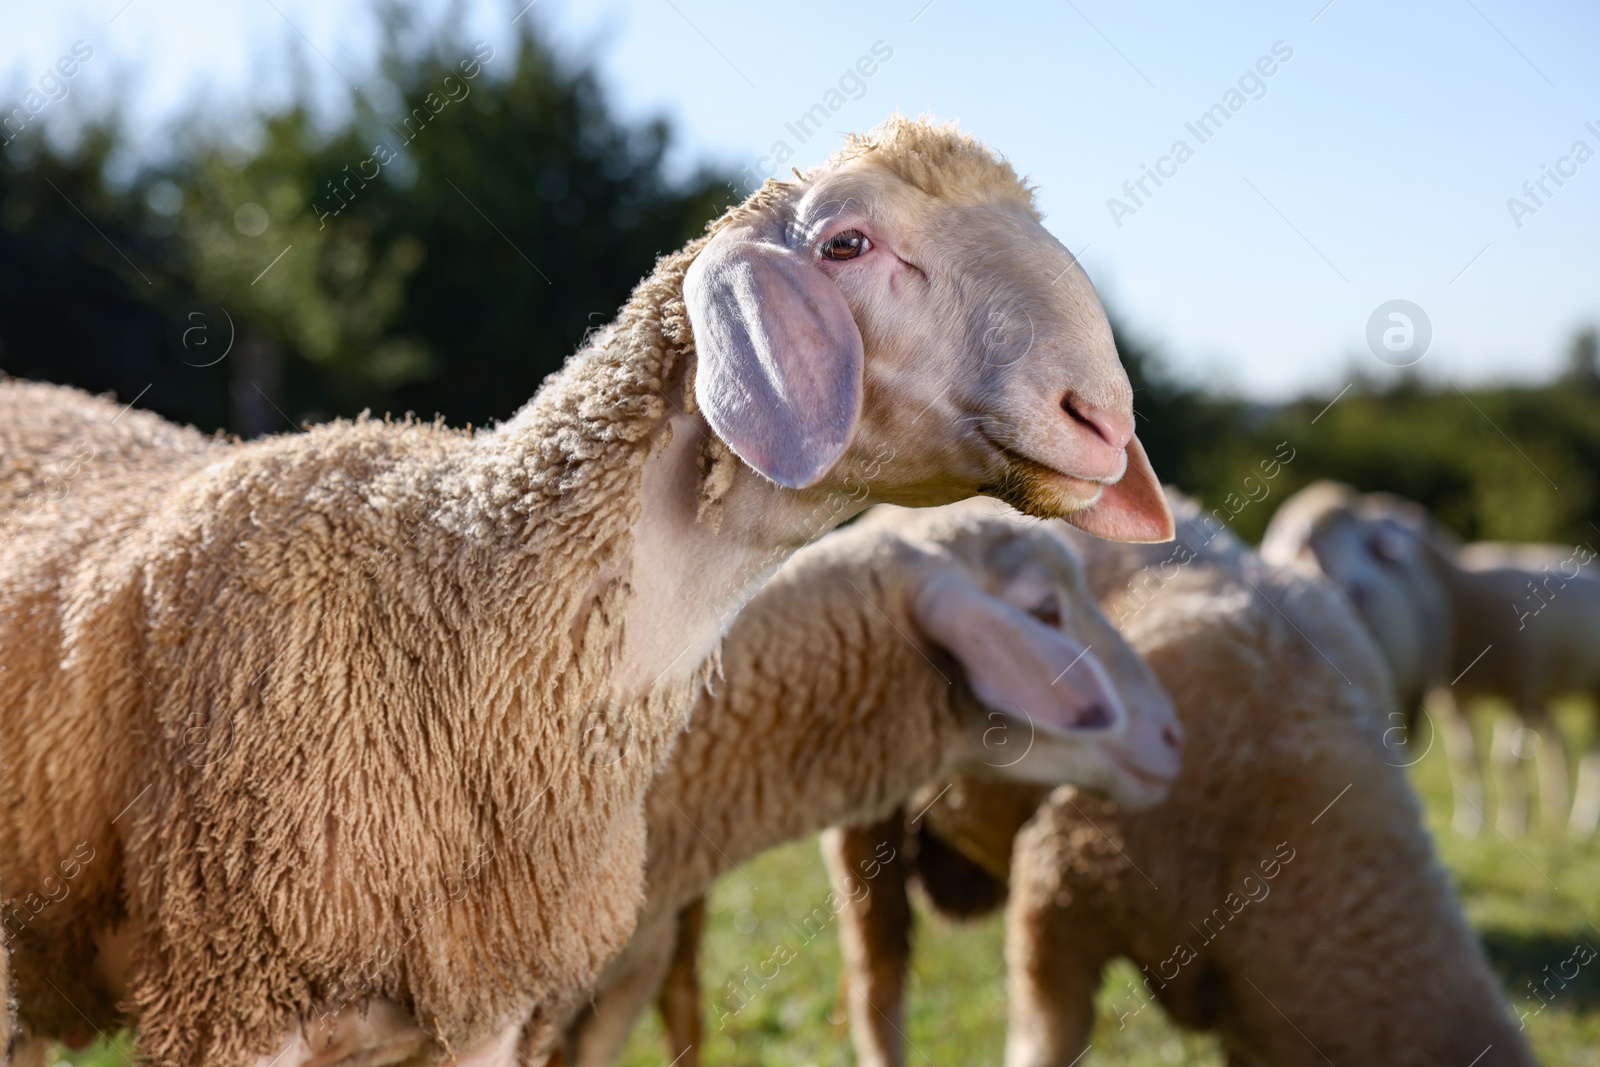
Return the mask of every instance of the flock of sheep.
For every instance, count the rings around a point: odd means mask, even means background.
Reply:
[[[676,1063],[697,1063],[702,1010],[694,963],[709,886],[744,858],[819,830],[842,912],[852,1034],[862,1063],[900,1064],[912,883],[941,911],[1007,910],[1011,1067],[1079,1062],[1104,966],[1122,956],[1141,968],[1129,1010],[1156,1000],[1181,1024],[1218,1032],[1233,1064],[1527,1064],[1533,1062],[1424,832],[1395,724],[1430,691],[1507,696],[1558,756],[1545,714],[1550,695],[1589,688],[1600,585],[1559,559],[1455,545],[1412,507],[1319,485],[1284,505],[1259,555],[1159,485],[1133,432],[1132,395],[1095,292],[1008,164],[955,128],[896,118],[792,183],[772,182],[658,265],[620,311],[514,419],[487,431],[366,418],[245,443],[213,438],[66,388],[0,381],[0,655],[0,844],[12,1060],[30,1065],[131,1022],[156,1067],[612,1064],[639,1014],[659,1001]],[[1600,800],[1600,763],[1586,755],[1571,823],[1592,831]],[[1442,721],[1463,769],[1466,731]]]

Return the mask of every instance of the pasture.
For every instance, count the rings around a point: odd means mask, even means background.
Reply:
[[[1584,944],[1600,945],[1600,841],[1576,842],[1538,825],[1517,842],[1491,832],[1470,841],[1449,832],[1450,789],[1441,748],[1424,733],[1416,739],[1429,751],[1411,770],[1413,782],[1425,800],[1430,828],[1514,1007],[1522,1013],[1539,1062],[1566,1067],[1600,1066],[1600,959],[1586,967],[1544,1007],[1530,990]],[[795,921],[823,903],[829,888],[814,838],[775,850],[720,880],[712,896],[702,971],[706,1033],[705,1064],[775,1067],[846,1067],[853,1062],[839,992],[840,970],[835,928],[826,928],[809,940]],[[1007,1016],[1000,916],[965,925],[943,922],[919,908],[916,951],[908,1005],[908,1067],[929,1067],[999,1061]],[[1082,1062],[1129,1067],[1223,1067],[1223,1058],[1214,1038],[1181,1032],[1154,1005],[1137,1011],[1133,968],[1121,963],[1106,976],[1092,1048]],[[739,1010],[729,1010],[728,985],[767,963],[779,943],[794,948],[794,957]],[[62,1051],[63,1059],[79,1067],[125,1067],[138,1056],[128,1034],[77,1053]],[[627,1067],[665,1064],[661,1026],[652,1012],[635,1031],[623,1063]],[[1560,718],[1570,744],[1586,737],[1584,708],[1567,707]],[[1480,710],[1475,722],[1487,742],[1487,714]]]
[[[1540,1063],[1576,1066],[1600,1065],[1600,959],[1586,967],[1543,1008],[1530,989],[1572,956],[1576,944],[1600,945],[1600,841],[1576,842],[1538,825],[1517,842],[1490,831],[1474,840],[1450,833],[1450,788],[1442,750],[1435,742],[1410,773],[1427,806],[1429,826],[1514,1008],[1527,1013],[1525,1024]],[[808,941],[796,922],[825,899],[829,886],[813,839],[773,851],[721,880],[713,894],[702,971],[708,1064],[783,1067],[843,1067],[853,1062],[839,994],[839,953],[833,928]],[[997,915],[969,926],[944,922],[921,909],[908,1007],[908,1067],[1000,1062],[1006,1015],[1002,923]],[[1138,1011],[1133,968],[1124,964],[1112,969],[1102,990],[1093,1046],[1082,1062],[1130,1067],[1222,1067],[1224,1060],[1214,1038],[1179,1031],[1153,1005]],[[766,963],[779,943],[793,947],[795,956],[741,1010],[729,1011],[728,982],[746,982],[744,969],[773,971]],[[652,1014],[635,1032],[625,1061],[627,1067],[666,1063],[660,1026]],[[1586,735],[1583,708],[1569,707],[1560,718],[1573,750]],[[1487,744],[1488,708],[1478,712],[1475,723]],[[1423,732],[1416,740],[1427,748],[1431,738]]]

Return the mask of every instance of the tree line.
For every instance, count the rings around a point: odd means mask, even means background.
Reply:
[[[674,135],[666,121],[627,121],[613,110],[592,67],[563,62],[531,26],[500,49],[436,27],[418,27],[398,8],[390,9],[374,77],[331,120],[307,98],[251,111],[245,123],[198,108],[169,156],[126,166],[129,136],[115,113],[89,118],[65,148],[31,124],[0,150],[0,371],[115,394],[201,428],[252,436],[369,410],[480,425],[512,414],[595,326],[606,323],[657,256],[683,245],[739,193],[736,176],[708,166],[674,178],[664,163]],[[1268,407],[1189,383],[1119,324],[1118,341],[1135,387],[1140,432],[1157,470],[1254,540],[1283,496],[1324,476],[1422,501],[1463,537],[1600,543],[1600,366],[1593,329],[1574,337],[1565,372],[1548,383],[1458,389],[1412,376]]]

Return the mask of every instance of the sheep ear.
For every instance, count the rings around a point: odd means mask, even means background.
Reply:
[[[1114,541],[1145,543],[1171,541],[1175,535],[1174,517],[1159,481],[1138,438],[1134,436],[1126,447],[1127,465],[1122,478],[1116,483],[1105,488],[1094,504],[1065,518],[1067,522],[1092,535]]]
[[[736,225],[719,232],[698,255],[685,276],[684,293],[698,357],[694,395],[709,425],[743,461],[782,486],[799,489],[816,483],[844,453],[860,418],[863,388],[863,341],[842,293],[820,268],[775,235]]]
[[[1414,541],[1400,525],[1390,520],[1379,520],[1368,543],[1375,557],[1381,561],[1395,564],[1411,562],[1417,554]]]
[[[924,582],[913,601],[913,613],[920,631],[959,660],[973,694],[987,707],[1057,734],[1087,731],[1103,732],[1123,727],[1127,719],[1126,708],[1097,657],[1083,643],[985,591],[967,576],[952,569],[936,574]]]

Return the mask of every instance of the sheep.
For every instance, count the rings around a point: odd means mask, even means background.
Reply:
[[[1381,656],[1334,589],[1263,562],[1228,533],[1203,528],[1194,509],[1180,504],[1177,549],[1130,550],[1074,537],[1096,596],[1173,696],[1190,741],[1171,799],[1159,808],[1133,813],[1069,787],[1055,790],[1035,813],[1036,791],[968,778],[938,797],[916,828],[924,843],[909,871],[875,882],[869,910],[847,911],[841,921],[852,985],[873,988],[851,1008],[859,1062],[870,1065],[903,1063],[902,1037],[869,1008],[898,1013],[908,943],[903,903],[877,898],[916,875],[933,901],[1006,897],[1009,1022],[1006,1067],[1075,1064],[1086,1048],[1105,964],[1121,955],[1141,969],[1137,981],[1109,996],[1123,1022],[1156,1001],[1182,1026],[1218,1032],[1231,1064],[1533,1064],[1422,826],[1419,805],[1382,741],[1392,700]],[[847,830],[830,846],[844,857],[880,849],[883,831],[904,833],[903,820]],[[1152,570],[1161,581],[1153,595],[1129,607]]]
[[[934,510],[878,509],[861,522],[799,552],[753,600],[729,633],[722,652],[723,681],[702,697],[672,758],[659,772],[648,800],[648,897],[633,943],[609,966],[592,1004],[572,1026],[562,1062],[586,1066],[615,1063],[637,1016],[661,987],[675,945],[694,945],[704,914],[699,898],[717,877],[760,852],[842,820],[879,818],[922,783],[959,767],[974,767],[1011,779],[1074,783],[1103,790],[1133,809],[1159,801],[1177,768],[1181,735],[1164,691],[1095,607],[1073,553],[1058,539],[981,500]],[[692,1065],[699,1012],[691,964],[680,960],[669,1029],[681,1042],[667,1057]],[[760,964],[718,1004],[719,1022],[756,994],[768,967]],[[841,881],[841,893],[860,897],[887,855],[866,856]],[[805,921],[815,937],[839,905],[830,899]]]
[[[1130,388],[1095,293],[1076,261],[1043,227],[1030,189],[1002,159],[953,127],[895,118],[791,183],[770,182],[652,270],[618,313],[510,421],[479,432],[365,417],[244,443],[214,439],[70,390],[0,382],[1,644],[8,660],[0,700],[0,881],[30,886],[77,840],[100,855],[71,897],[40,914],[15,938],[12,971],[25,1033],[42,1040],[77,1025],[139,1024],[142,1056],[156,1067],[425,1059],[504,1065],[528,1020],[538,1030],[629,940],[642,897],[645,791],[685,721],[724,627],[782,558],[875,501],[927,506],[984,492],[1111,537],[1162,539],[1172,523],[1133,427]]]
[[[1600,698],[1600,662],[1592,653],[1600,637],[1600,578],[1582,569],[1595,557],[1589,546],[1512,545],[1484,542],[1462,546],[1419,507],[1385,494],[1358,495],[1346,487],[1321,482],[1285,502],[1286,521],[1275,515],[1263,543],[1264,556],[1325,574],[1346,594],[1378,641],[1394,673],[1404,708],[1416,708],[1430,692],[1457,792],[1453,827],[1468,837],[1481,831],[1485,808],[1479,758],[1464,708],[1476,698],[1495,696],[1510,701],[1518,718],[1536,729],[1541,814],[1549,821],[1565,821],[1574,834],[1589,835],[1600,817],[1600,747],[1590,751],[1580,763],[1577,800],[1568,812],[1567,762],[1562,739],[1549,714],[1550,699],[1573,692]],[[1523,832],[1526,820],[1525,778],[1518,757],[1524,733],[1504,718],[1496,720],[1492,756],[1500,772],[1496,826],[1511,837]]]

